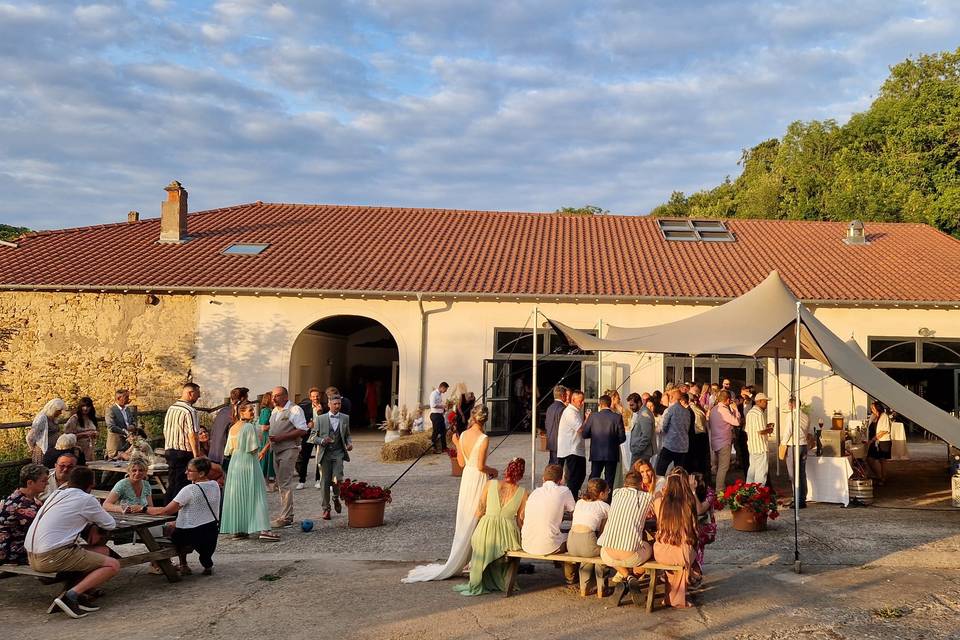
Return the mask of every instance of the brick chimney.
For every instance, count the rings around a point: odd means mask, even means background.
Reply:
[[[139,212],[134,210],[128,211],[127,217],[128,223],[133,223],[139,221]]]
[[[159,243],[182,243],[188,240],[187,233],[188,193],[177,180],[173,180],[165,189],[167,193],[167,200],[161,204],[161,229]]]

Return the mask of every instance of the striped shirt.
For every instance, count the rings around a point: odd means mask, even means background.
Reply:
[[[195,435],[199,430],[199,418],[196,409],[191,405],[183,401],[178,401],[170,406],[165,415],[163,431],[165,449],[192,452],[189,437],[191,429]]]
[[[596,544],[602,547],[626,551],[633,551],[639,548],[647,514],[654,495],[632,488],[624,487],[614,490],[606,525]]]
[[[766,425],[765,412],[755,405],[747,414],[745,428],[748,440],[748,449],[749,453],[754,454],[767,453],[768,449],[767,440],[767,435],[759,433],[766,429]]]

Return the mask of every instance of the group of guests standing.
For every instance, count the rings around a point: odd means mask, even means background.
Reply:
[[[220,531],[240,537],[258,536],[260,540],[273,541],[280,538],[270,530],[291,527],[294,521],[293,490],[302,488],[310,451],[317,446],[317,488],[323,489],[323,519],[331,520],[331,507],[339,514],[342,510],[339,493],[339,484],[343,477],[343,465],[352,449],[349,414],[342,410],[343,401],[336,388],[331,387],[324,393],[314,387],[305,406],[292,403],[287,388],[279,386],[252,402],[248,397],[249,389],[238,387],[231,390],[230,403],[217,414],[209,431],[202,428],[194,405],[200,396],[199,385],[187,382],[179,400],[168,409],[164,423],[165,454],[169,467],[168,500],[187,484],[186,466],[191,459],[207,456],[215,464],[222,467],[226,477],[224,492],[224,515]],[[266,482],[271,480],[280,498],[280,512],[271,522],[266,505]]]
[[[768,450],[767,437],[773,430],[766,417],[768,398],[762,393],[754,393],[752,386],[744,386],[737,395],[730,388],[730,380],[724,380],[722,385],[670,384],[665,392],[631,393],[624,408],[617,390],[608,390],[598,399],[598,412],[584,411],[584,393],[561,386],[554,387],[554,402],[546,409],[545,430],[550,462],[563,466],[565,482],[572,492],[579,493],[585,479],[601,477],[611,486],[622,481],[623,472],[635,461],[642,459],[654,461],[656,471],[661,477],[673,466],[701,474],[721,492],[724,488],[731,465],[735,446],[738,461],[748,481],[766,483],[768,471]],[[586,444],[590,440],[590,472],[587,476]]]

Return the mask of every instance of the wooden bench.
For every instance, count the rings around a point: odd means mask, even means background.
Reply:
[[[171,546],[166,546],[159,550],[119,558],[121,568],[127,567],[154,561],[168,560],[177,556],[176,550]],[[14,565],[0,564],[0,577],[12,577],[15,575],[27,576],[57,581],[59,573],[50,573],[38,572],[34,570],[28,565]]]
[[[600,557],[582,557],[565,554],[537,555],[527,553],[523,551],[511,551],[506,554],[509,564],[505,597],[510,597],[516,586],[516,581],[521,559],[568,563],[587,564],[604,564]],[[658,563],[650,561],[635,568],[644,570],[648,578],[646,609],[648,613],[653,611],[658,585],[663,585],[663,591],[661,595],[666,596],[667,592],[666,583],[659,580],[664,571],[682,571],[682,566]],[[626,592],[626,583],[618,601],[618,607]]]

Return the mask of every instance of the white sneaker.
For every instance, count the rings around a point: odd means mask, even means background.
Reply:
[[[315,489],[322,489],[323,486],[322,481],[316,481],[314,485]]]
[[[301,490],[305,488],[305,487],[304,483],[300,482],[296,485],[295,489],[297,490]]]

